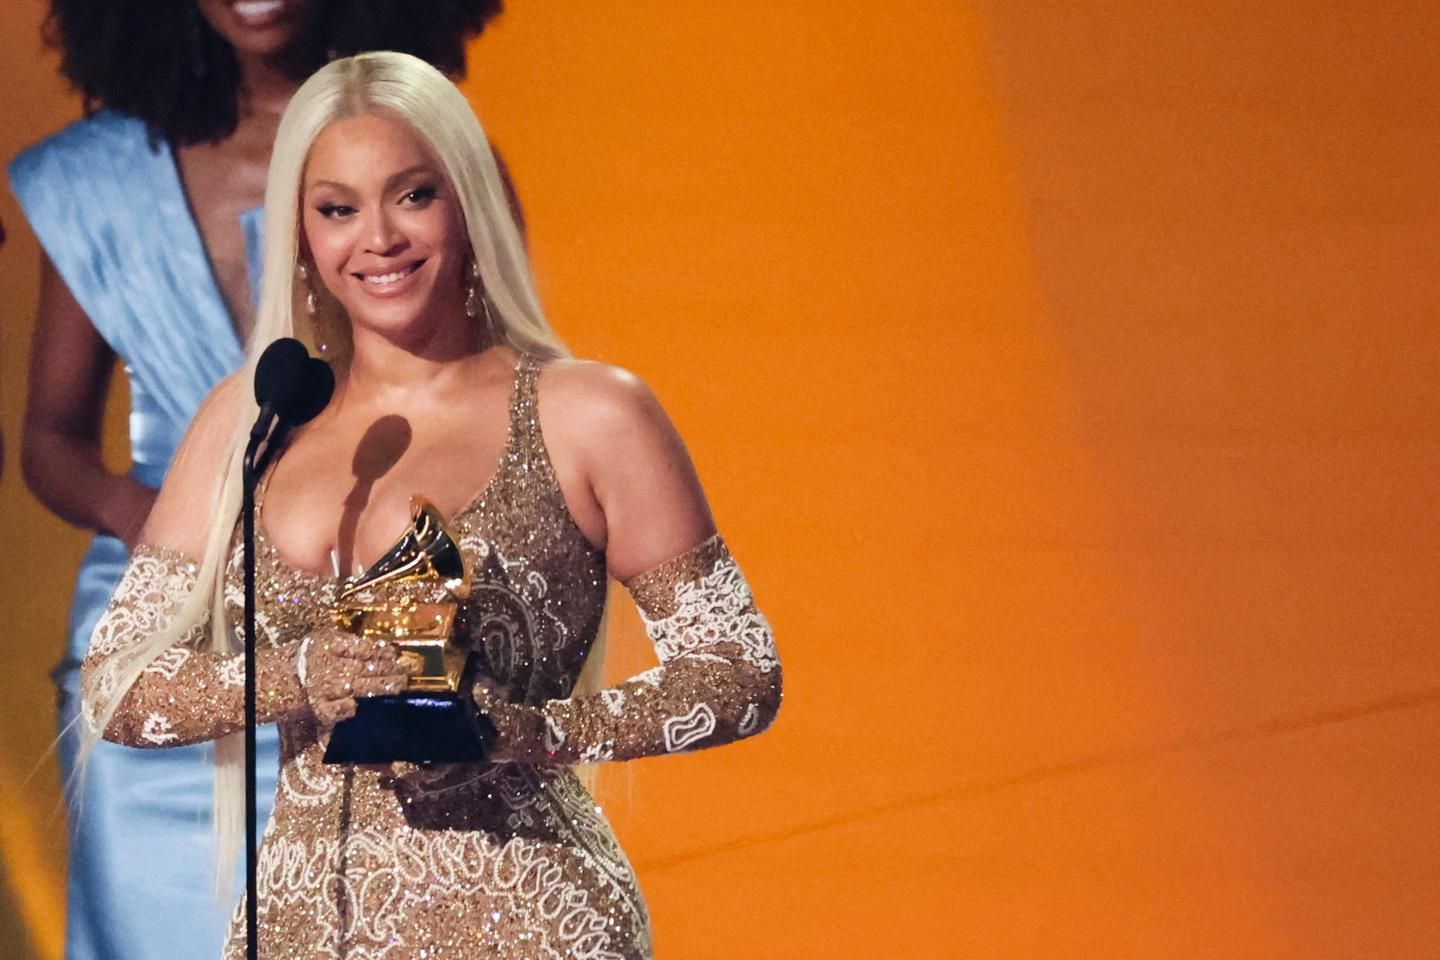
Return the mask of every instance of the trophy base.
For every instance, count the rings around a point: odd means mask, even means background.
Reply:
[[[487,761],[487,745],[493,736],[493,729],[468,698],[454,692],[412,693],[359,698],[355,716],[335,725],[323,759],[325,763],[348,764],[383,764],[398,761],[421,763],[477,763]]]

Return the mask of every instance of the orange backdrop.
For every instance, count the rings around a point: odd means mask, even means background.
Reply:
[[[612,770],[602,797],[642,878],[661,958],[1005,957],[1430,958],[1440,943],[1440,707],[1437,619],[1440,338],[1435,337],[1440,7],[1396,1],[1189,3],[900,0],[888,4],[509,2],[507,16],[477,44],[466,89],[513,168],[528,213],[544,300],[577,352],[634,368],[656,388],[690,443],[721,522],[777,631],[786,665],[786,708],[770,734],[737,747]],[[69,578],[83,539],[44,515],[21,487],[14,459],[34,289],[34,244],[8,195],[0,203],[10,240],[0,257],[4,430],[13,455],[0,484],[4,731],[0,791],[4,883],[0,946],[10,957],[58,958],[61,898],[47,666],[58,655]],[[19,0],[7,15],[0,158],[77,114],[36,40],[42,0]],[[646,664],[632,618],[620,617],[616,669]],[[110,442],[123,450],[123,417],[113,416]]]

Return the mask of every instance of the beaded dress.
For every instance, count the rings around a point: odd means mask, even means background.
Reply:
[[[501,464],[483,492],[450,521],[474,571],[473,586],[458,615],[457,636],[474,649],[505,695],[476,690],[474,698],[498,728],[497,763],[362,767],[322,763],[326,738],[310,713],[295,670],[296,650],[329,623],[336,583],[286,564],[257,524],[257,617],[262,718],[279,720],[282,760],[273,815],[262,844],[258,882],[263,959],[274,960],[413,958],[571,958],[613,960],[651,956],[649,925],[634,875],[606,820],[568,765],[700,749],[760,732],[773,720],[780,700],[780,669],[771,635],[725,545],[717,536],[628,582],[658,653],[661,665],[593,696],[569,697],[601,620],[607,582],[604,554],[589,544],[569,514],[541,439],[536,402],[540,365],[522,358],[512,388],[510,430]],[[106,729],[106,736],[141,746],[212,739],[238,728],[243,687],[238,657],[196,651],[192,636],[148,665]],[[94,638],[86,666],[87,707],[114,690],[122,651],[162,623],[194,586],[195,565],[179,554],[146,546],[138,554]],[[232,547],[226,597],[232,622],[239,620],[241,555]],[[227,960],[244,957],[243,909],[236,911],[225,953]]]

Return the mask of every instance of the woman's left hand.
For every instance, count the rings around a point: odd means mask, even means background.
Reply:
[[[401,658],[399,646],[386,640],[359,636],[331,627],[317,632],[303,643],[298,657],[296,670],[312,710],[325,729],[355,715],[357,698],[398,693],[404,691],[410,671]]]

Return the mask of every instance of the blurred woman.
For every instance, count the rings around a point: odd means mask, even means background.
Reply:
[[[329,58],[371,48],[410,50],[453,75],[463,70],[465,46],[499,10],[499,0],[457,0],[420,4],[396,0],[53,0],[48,33],[61,54],[63,73],[83,95],[89,116],[19,155],[8,169],[12,187],[44,250],[21,458],[29,488],[59,517],[97,533],[79,571],[65,653],[55,672],[62,732],[77,714],[79,659],[123,568],[181,436],[205,394],[242,361],[242,346],[253,323],[252,291],[258,283],[262,189],[278,119],[301,80]],[[72,830],[68,879],[67,956],[73,960],[208,956],[219,950],[226,919],[210,898],[209,768],[201,748],[152,755],[105,745],[93,753],[84,780],[74,777],[75,739],[62,735],[62,769],[67,785],[84,784],[70,799]],[[118,356],[129,375],[132,470],[120,476],[107,472],[100,458],[100,431],[109,375]],[[262,731],[262,776],[268,779],[277,763],[274,731]]]
[[[262,719],[279,721],[284,755],[274,815],[259,860],[262,955],[415,958],[631,958],[651,955],[646,907],[610,828],[568,765],[691,751],[761,732],[779,709],[781,672],[771,634],[714,523],[685,448],[653,395],[629,373],[567,358],[540,309],[521,241],[481,128],[455,86],[415,57],[378,52],[331,63],[300,88],[280,125],[267,193],[266,261],[255,343],[292,334],[332,357],[339,384],[331,404],[283,450],[257,496],[257,652]],[[166,747],[231,735],[243,726],[241,671],[227,624],[238,620],[240,462],[256,409],[248,385],[256,351],[249,366],[214,392],[192,426],[84,665],[89,732],[138,746]],[[322,762],[333,725],[355,714],[358,699],[402,690],[408,675],[394,644],[332,627],[338,580],[331,571],[368,567],[409,527],[411,495],[424,491],[448,519],[475,576],[454,635],[475,664],[469,697],[495,729],[488,763],[358,766]],[[639,605],[661,665],[612,688],[598,689],[592,653],[609,575],[624,582]],[[393,603],[419,587],[378,588],[372,602]],[[225,956],[244,955],[240,910]]]

